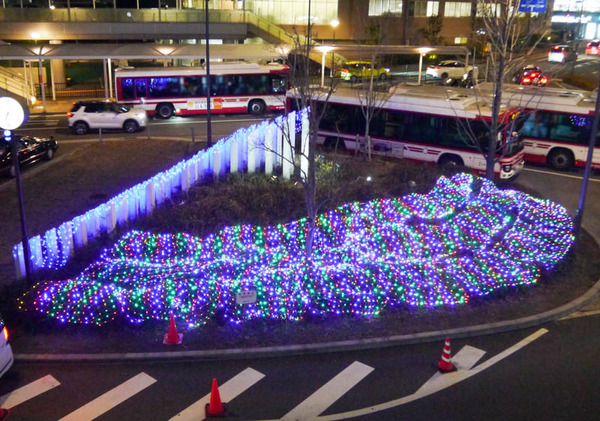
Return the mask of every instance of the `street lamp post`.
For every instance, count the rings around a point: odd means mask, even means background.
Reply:
[[[12,151],[12,157],[14,169],[17,191],[22,235],[23,253],[27,283],[27,287],[31,287],[31,263],[26,221],[19,162],[18,155],[18,140],[12,132],[28,120],[29,112],[27,105],[21,105],[16,99],[9,97],[0,97],[0,128],[4,129],[4,140],[11,141]]]
[[[334,47],[335,45],[335,31],[340,22],[339,21],[338,19],[333,19],[330,23],[333,29],[332,44]],[[332,77],[334,76],[335,58],[335,54],[336,53],[332,52],[332,63],[330,75]]]
[[[590,136],[586,163],[578,207],[574,219],[574,231],[577,235],[581,227],[586,199],[587,188],[591,171],[594,149],[598,137],[598,133],[600,122],[600,89],[598,89],[595,107],[595,111]],[[599,88],[600,86],[600,79],[599,81]]]
[[[210,56],[209,41],[210,37],[209,32],[209,14],[208,1],[210,0],[205,0],[205,32],[206,54],[205,64],[206,72],[206,88],[207,110],[206,114],[207,124],[207,147],[212,146],[212,137],[211,114],[211,86],[210,63]]]

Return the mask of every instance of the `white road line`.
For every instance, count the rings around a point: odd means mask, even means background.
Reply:
[[[375,369],[359,362],[355,361],[348,367],[324,385],[282,418],[282,420],[313,420],[364,378]]]
[[[562,174],[549,171],[532,169],[530,168],[524,168],[523,170],[528,172],[532,172],[551,175],[568,178],[579,179],[577,180],[581,180],[584,178],[581,176],[577,176],[566,174]],[[600,182],[600,180],[591,178],[589,180],[593,182]]]
[[[458,371],[453,373],[445,374],[445,376],[452,376],[454,381],[446,384],[444,388],[449,387],[483,371],[516,352],[548,332],[546,328],[542,328],[530,335],[511,347],[472,369],[465,371]],[[344,420],[377,412],[396,407],[411,402],[443,389],[437,389],[433,391],[423,391],[427,393],[415,393],[390,401],[377,405],[352,411],[324,416],[316,418],[320,421],[331,420]]]
[[[227,402],[232,400],[266,376],[265,375],[251,368],[247,368],[222,385],[219,385],[219,394],[223,402]],[[175,416],[170,419],[170,421],[174,420],[181,421],[198,421],[204,419],[205,409],[205,405],[209,403],[211,394],[209,393]]]
[[[155,122],[151,123],[151,126],[163,125],[184,124],[206,124],[206,121],[184,120],[175,120],[168,122]],[[225,123],[248,122],[261,122],[265,119],[250,119],[228,120],[229,119],[218,120],[212,119],[211,122],[212,124]]]
[[[0,407],[7,409],[10,409],[49,390],[60,385],[60,383],[52,375],[48,375],[0,397]]]
[[[118,386],[110,390],[92,401],[66,416],[58,421],[82,421],[93,420],[151,385],[157,381],[145,373],[142,372]]]
[[[470,370],[485,353],[485,351],[466,345],[450,360],[457,369],[456,373]],[[435,392],[435,391],[443,389],[455,383],[454,377],[454,373],[450,373],[442,374],[437,372],[422,386],[417,390],[416,394],[422,394],[427,395]]]

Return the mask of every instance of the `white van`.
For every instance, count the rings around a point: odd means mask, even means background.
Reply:
[[[0,376],[4,375],[13,364],[13,353],[10,345],[8,342],[8,336],[9,338],[8,330],[5,325],[1,315],[0,316]]]

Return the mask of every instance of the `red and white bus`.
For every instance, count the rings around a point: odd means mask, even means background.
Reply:
[[[507,86],[503,92],[503,102],[508,106],[522,109],[523,128],[521,132],[525,148],[525,160],[529,162],[548,165],[558,170],[567,170],[574,166],[585,167],[595,109],[595,97],[588,91],[570,91],[554,88],[529,88],[525,89],[513,86]],[[600,169],[600,135],[596,140],[593,155],[592,168]]]
[[[206,69],[199,67],[175,68],[174,67],[136,69],[124,68],[115,70],[115,81],[117,101],[123,105],[144,109],[150,115],[154,115],[167,119],[174,115],[206,114]],[[283,110],[285,106],[285,97],[287,82],[288,67],[280,64],[261,65],[253,63],[211,64],[211,113],[249,113],[255,115],[262,115],[268,110]]]
[[[481,172],[486,170],[486,159],[473,141],[469,144],[465,130],[471,131],[469,138],[476,139],[483,150],[487,149],[489,135],[485,121],[491,121],[491,111],[477,103],[477,98],[467,90],[460,93],[437,86],[398,86],[389,96],[374,115],[370,125],[371,149],[373,154],[447,165],[459,165]],[[347,150],[365,149],[365,122],[358,90],[339,88],[330,96],[324,116],[320,124],[317,143],[330,148],[343,148]],[[524,166],[523,145],[518,136],[512,137],[503,142],[504,150],[495,166],[495,175],[503,180],[517,176]],[[288,109],[294,108],[293,91],[288,93]],[[500,116],[506,120],[514,114],[507,112]]]

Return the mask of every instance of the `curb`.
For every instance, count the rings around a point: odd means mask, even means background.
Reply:
[[[14,360],[21,362],[38,362],[127,361],[189,359],[200,360],[238,360],[242,359],[314,354],[347,351],[356,351],[436,341],[446,337],[461,338],[499,333],[523,329],[538,326],[545,323],[557,320],[576,311],[600,296],[600,279],[587,292],[578,298],[557,308],[534,315],[512,320],[473,326],[386,337],[311,344],[289,345],[261,348],[210,350],[121,353],[73,354],[14,354]]]

